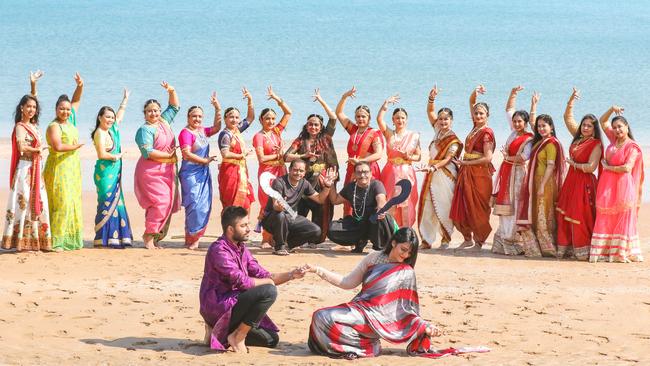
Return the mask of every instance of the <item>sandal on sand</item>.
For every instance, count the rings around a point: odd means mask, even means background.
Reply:
[[[419,249],[431,249],[432,247],[429,243],[423,240],[421,244],[420,245]]]
[[[455,250],[459,250],[468,249],[474,247],[474,242],[471,240],[467,240],[469,241],[465,241],[460,245],[456,248],[455,249]]]

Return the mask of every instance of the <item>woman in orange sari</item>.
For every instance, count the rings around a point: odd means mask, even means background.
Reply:
[[[492,196],[493,200],[493,214],[499,216],[499,225],[493,239],[492,252],[497,254],[518,255],[524,253],[516,229],[516,216],[520,203],[520,193],[526,171],[525,164],[531,153],[531,142],[533,134],[525,130],[529,120],[529,113],[524,110],[516,110],[516,97],[518,92],[524,89],[521,85],[512,89],[506,105],[506,118],[512,131],[502,151],[504,158],[497,175]]]
[[[603,162],[603,171],[599,178],[596,200],[596,215],[591,244],[589,261],[628,262],[644,261],[641,252],[637,226],[638,212],[641,202],[642,186],[644,178],[642,150],[634,140],[627,121],[622,115],[623,108],[613,105],[600,119],[601,126],[610,142],[605,152],[605,158]],[[608,121],[612,113],[617,113],[610,125]]]
[[[267,90],[267,99],[275,101],[282,110],[283,115],[280,121],[276,125],[276,112],[270,108],[262,109],[259,119],[262,126],[262,130],[256,133],[253,138],[253,146],[255,150],[259,164],[258,173],[258,197],[260,205],[260,211],[258,215],[258,223],[255,229],[256,233],[262,230],[261,224],[268,197],[263,191],[259,181],[260,175],[265,172],[271,172],[274,176],[279,177],[287,173],[286,167],[283,158],[283,144],[281,134],[284,130],[292,114],[291,110],[282,98],[278,97],[273,91],[270,85]],[[263,232],[262,245],[269,244],[272,240],[272,235],[265,230]]]
[[[565,160],[569,166],[568,172],[559,194],[557,206],[557,254],[558,258],[567,257],[574,257],[579,260],[588,260],[591,240],[596,214],[596,194],[598,182],[594,172],[601,169],[600,161],[603,149],[601,138],[601,133],[596,115],[590,114],[585,115],[578,126],[573,116],[573,104],[579,97],[579,92],[575,87],[565,109],[564,120],[567,128],[574,138],[569,148],[569,158]]]
[[[564,163],[563,149],[559,141],[555,136],[555,130],[552,118],[548,115],[543,114],[536,117],[533,127],[535,134],[532,143],[533,147],[527,173],[521,192],[521,204],[518,214],[517,223],[521,236],[524,253],[527,257],[556,256],[556,236],[557,230],[555,210],[558,190],[562,183]],[[535,115],[536,107],[539,100],[539,94],[535,93],[531,105],[531,121]]]
[[[347,147],[347,151],[348,157],[344,184],[349,183],[353,177],[355,163],[362,161],[370,163],[373,178],[379,180],[381,177],[378,161],[381,157],[383,153],[383,139],[380,132],[369,127],[370,117],[370,110],[367,106],[363,105],[358,106],[355,111],[355,123],[350,120],[344,112],[345,105],[347,98],[356,98],[356,88],[354,87],[344,93],[336,108],[336,114],[343,127],[350,136]],[[352,215],[352,209],[347,201],[344,205],[344,215]]]
[[[410,180],[412,187],[417,187],[417,181],[412,162],[420,161],[421,157],[419,133],[406,130],[408,114],[404,108],[395,108],[392,115],[392,119],[395,129],[389,129],[384,120],[385,113],[388,109],[388,105],[399,102],[399,95],[395,95],[385,100],[379,111],[377,118],[378,125],[387,142],[387,153],[388,161],[381,173],[381,180],[387,192],[387,201],[396,195],[395,189],[397,181],[404,179]],[[411,227],[415,224],[418,199],[417,189],[412,189],[408,199],[401,203],[392,207],[389,211],[400,227]]]
[[[441,236],[441,244],[439,249],[448,249],[453,231],[453,223],[449,216],[458,170],[452,159],[460,156],[463,144],[451,129],[453,118],[453,112],[448,108],[441,108],[436,115],[435,108],[435,98],[439,92],[436,85],[429,94],[427,110],[428,118],[435,132],[435,136],[429,147],[429,159],[426,175],[421,189],[418,212],[418,225],[422,240],[421,249],[430,249],[435,241],[438,231]]]
[[[470,95],[470,109],[474,127],[467,136],[465,142],[465,152],[462,160],[454,159],[455,163],[459,165],[459,172],[450,213],[450,217],[458,229],[463,235],[465,241],[456,249],[465,249],[480,250],[487,239],[492,229],[489,222],[490,212],[490,199],[492,191],[492,175],[495,170],[491,162],[495,145],[495,139],[493,131],[488,126],[489,108],[487,104],[483,102],[476,103],[477,94],[484,94],[486,90],[483,85],[479,85]]]
[[[239,206],[248,210],[251,204],[254,200],[253,188],[250,182],[246,162],[246,157],[254,150],[247,148],[241,133],[245,131],[254,119],[254,107],[251,94],[246,88],[242,88],[243,98],[248,100],[248,109],[246,118],[240,121],[240,114],[239,110],[233,107],[227,108],[224,112],[224,119],[225,127],[219,134],[218,139],[218,143],[222,158],[222,162],[219,167],[219,172],[218,177],[220,198],[222,205],[222,211],[225,207],[232,206]]]

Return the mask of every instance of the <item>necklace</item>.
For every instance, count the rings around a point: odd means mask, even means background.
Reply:
[[[616,149],[620,149],[627,141],[627,139],[623,139],[623,141],[621,142],[615,142],[615,147]]]
[[[365,214],[366,206],[366,201],[368,194],[369,190],[369,186],[366,188],[363,197],[362,205],[360,214],[358,213],[357,204],[357,188],[358,186],[355,182],[355,185],[353,197],[353,207],[354,219],[357,221],[361,221],[363,218]]]
[[[357,140],[358,133],[358,129],[356,130],[354,135],[353,138],[353,147],[352,145],[353,152],[357,152],[359,145],[366,135],[370,129],[371,128],[366,127],[366,128],[359,139]]]

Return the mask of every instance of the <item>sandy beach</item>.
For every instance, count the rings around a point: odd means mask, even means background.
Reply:
[[[310,354],[306,343],[311,314],[316,309],[348,301],[357,292],[336,289],[313,275],[279,286],[279,298],[268,314],[281,327],[278,349],[251,348],[249,355],[216,354],[203,345],[203,320],[199,314],[198,293],[203,271],[205,251],[213,238],[204,238],[199,252],[185,250],[181,239],[169,239],[183,234],[183,212],[176,214],[164,250],[147,251],[142,248],[143,214],[132,192],[127,192],[126,199],[136,241],[133,249],[119,250],[91,249],[97,194],[85,186],[83,201],[85,250],[61,253],[0,253],[0,268],[4,269],[0,283],[1,303],[4,309],[0,317],[0,364],[19,365],[48,364],[208,364],[212,365],[253,364],[277,365],[294,364],[420,365],[424,359],[406,357],[405,346],[385,343],[382,357],[355,361],[336,360]],[[442,328],[446,334],[434,341],[439,348],[479,345],[489,346],[493,352],[449,357],[444,360],[423,362],[453,365],[480,364],[504,365],[595,364],[644,364],[650,362],[647,350],[650,345],[650,267],[649,262],[629,264],[593,264],[565,260],[516,258],[492,255],[488,247],[477,253],[455,254],[451,251],[430,250],[420,252],[416,268],[422,316]],[[262,265],[271,271],[284,271],[304,263],[313,263],[346,274],[362,257],[327,242],[316,249],[303,249],[288,257],[273,256],[270,250],[257,248],[261,236],[254,234],[251,249]],[[221,235],[219,215],[221,208],[215,195],[211,223],[206,234],[213,236]],[[640,225],[642,248],[646,257],[650,254],[650,226]],[[7,171],[9,146],[4,141],[1,145],[2,172]],[[87,146],[82,153],[83,166],[92,166],[95,157]],[[644,204],[640,211],[640,223],[650,219],[650,204]],[[0,190],[0,206],[6,207],[7,190],[5,182]],[[133,164],[138,151],[128,147],[127,164]],[[463,238],[455,232],[451,246],[459,245]],[[334,217],[341,217],[339,206]],[[258,209],[256,205],[252,210],[254,217]],[[493,229],[498,222],[493,215]]]

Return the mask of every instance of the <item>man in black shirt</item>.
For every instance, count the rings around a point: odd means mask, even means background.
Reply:
[[[355,166],[354,174],[355,180],[345,185],[338,194],[334,188],[330,192],[330,200],[335,205],[347,202],[352,206],[353,214],[332,222],[328,234],[328,238],[335,243],[342,245],[351,245],[355,246],[354,252],[361,253],[369,239],[373,243],[373,249],[378,250],[382,249],[389,241],[396,228],[395,220],[388,214],[379,215],[375,224],[369,218],[386,204],[386,194],[384,186],[380,181],[372,179],[370,165],[365,162],[358,162]]]
[[[278,201],[269,197],[265,210],[265,215],[262,221],[262,225],[268,232],[272,233],[275,244],[274,255],[289,255],[288,250],[309,242],[315,242],[321,234],[321,228],[304,217],[299,215],[293,220]],[[316,192],[310,183],[304,179],[306,171],[306,162],[300,159],[291,161],[288,174],[277,178],[273,182],[271,187],[280,194],[291,208],[296,211],[301,200],[308,199],[320,204],[324,202],[328,195],[332,184],[336,176],[335,171],[328,171],[327,176],[321,178],[321,184],[323,188],[320,193]]]

